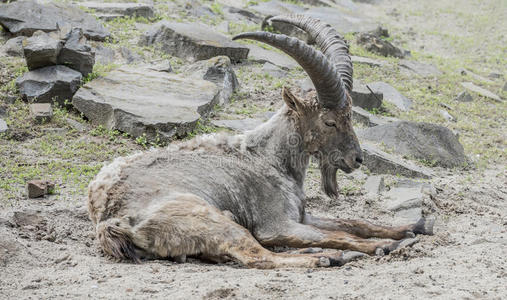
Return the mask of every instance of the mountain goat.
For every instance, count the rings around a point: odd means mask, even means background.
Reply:
[[[365,221],[321,218],[305,213],[305,197],[303,183],[310,156],[318,158],[323,190],[330,196],[337,196],[336,173],[338,169],[348,173],[359,167],[363,159],[362,151],[351,124],[351,110],[352,66],[347,46],[343,39],[332,27],[317,20],[298,15],[275,17],[271,20],[292,24],[308,32],[322,52],[293,37],[265,32],[243,33],[233,38],[261,41],[284,51],[301,65],[315,85],[316,93],[303,100],[284,87],[281,94],[285,104],[269,121],[243,135],[206,135],[158,149],[119,158],[103,168],[89,186],[88,208],[91,219],[96,226],[97,237],[104,252],[116,258],[138,261],[142,258],[171,258],[180,261],[189,256],[196,256],[213,261],[235,260],[249,268],[311,267],[341,265],[359,256],[388,253],[403,244],[413,243],[415,234],[431,234],[433,223],[423,218],[415,224],[393,227],[374,225]],[[266,246],[285,246],[297,248],[316,247],[336,249],[329,252],[301,251],[297,253],[276,253],[266,250]]]

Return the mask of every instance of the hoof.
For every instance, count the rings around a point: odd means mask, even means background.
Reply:
[[[427,218],[421,218],[415,225],[413,232],[416,234],[433,235],[433,228],[435,221],[435,217],[431,216]]]
[[[383,250],[385,254],[388,254],[393,251],[398,249],[411,246],[415,244],[419,241],[417,238],[407,238],[402,240],[394,242],[388,245],[381,249]]]
[[[359,259],[368,255],[364,253],[355,251],[344,251],[340,256],[335,258],[331,257],[329,259],[332,267],[333,266],[342,266],[347,263]]]

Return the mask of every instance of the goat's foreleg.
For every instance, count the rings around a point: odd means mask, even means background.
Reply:
[[[433,235],[433,229],[434,219],[430,218],[429,219],[421,218],[417,223],[408,225],[392,227],[373,224],[369,222],[360,220],[356,220],[336,219],[315,217],[309,214],[305,214],[303,221],[303,224],[311,225],[324,230],[333,231],[342,231],[364,238],[368,238],[372,237],[393,239],[397,240],[409,237],[413,237],[413,234],[422,234]]]
[[[325,230],[309,225],[289,221],[274,228],[266,228],[255,233],[257,238],[263,246],[286,246],[298,248],[313,247],[330,248],[335,249],[359,251],[372,255],[374,254],[381,255],[388,253],[402,246],[414,244],[417,240],[413,238],[399,241],[385,240],[372,240],[364,239],[349,233],[342,231],[333,231]]]

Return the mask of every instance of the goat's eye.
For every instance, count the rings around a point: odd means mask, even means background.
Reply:
[[[336,127],[336,122],[331,120],[328,120],[324,122],[326,126],[332,127]]]

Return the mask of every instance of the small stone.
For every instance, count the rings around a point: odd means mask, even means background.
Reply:
[[[39,68],[52,65],[56,65],[57,63],[58,56],[62,47],[62,41],[54,38],[50,35],[42,31],[36,31],[32,37],[26,39],[24,43],[24,54],[29,71]]]
[[[84,37],[82,29],[78,28],[73,28],[66,38],[66,41],[58,57],[58,64],[64,65],[70,68],[80,72],[84,76],[86,76],[93,71],[93,67],[95,63],[95,54],[87,43],[86,37]]]
[[[35,198],[43,196],[50,193],[54,190],[55,186],[55,184],[49,181],[45,180],[32,180],[27,182],[27,186],[26,187],[28,198]]]
[[[448,121],[455,122],[457,121],[455,117],[450,114],[450,113],[445,110],[439,110],[439,114],[445,119]]]
[[[464,82],[460,84],[467,89],[478,94],[482,96],[493,100],[497,102],[503,102],[501,98],[497,95],[483,88],[476,85],[471,82]]]
[[[6,122],[2,119],[0,117],[0,133],[3,133],[8,131],[8,126]]]
[[[50,120],[52,118],[53,114],[52,108],[50,103],[34,103],[30,104],[30,112],[32,116],[36,121],[41,122],[46,122]]]
[[[368,177],[368,178],[363,186],[363,188],[367,193],[374,194],[379,194],[385,189],[384,178],[385,177],[381,176],[375,175],[376,176],[372,176]]]
[[[455,101],[462,102],[471,102],[473,101],[473,97],[467,92],[466,91],[462,91],[455,99]]]
[[[272,64],[268,62],[267,62],[263,65],[262,70],[262,71],[276,78],[283,78],[287,76],[287,72]]]
[[[379,54],[379,55],[396,57],[399,58],[405,58],[405,52],[399,48],[395,47],[393,44],[377,35],[378,34],[371,33],[363,33],[358,36],[357,40],[358,45],[362,46],[368,51]]]

